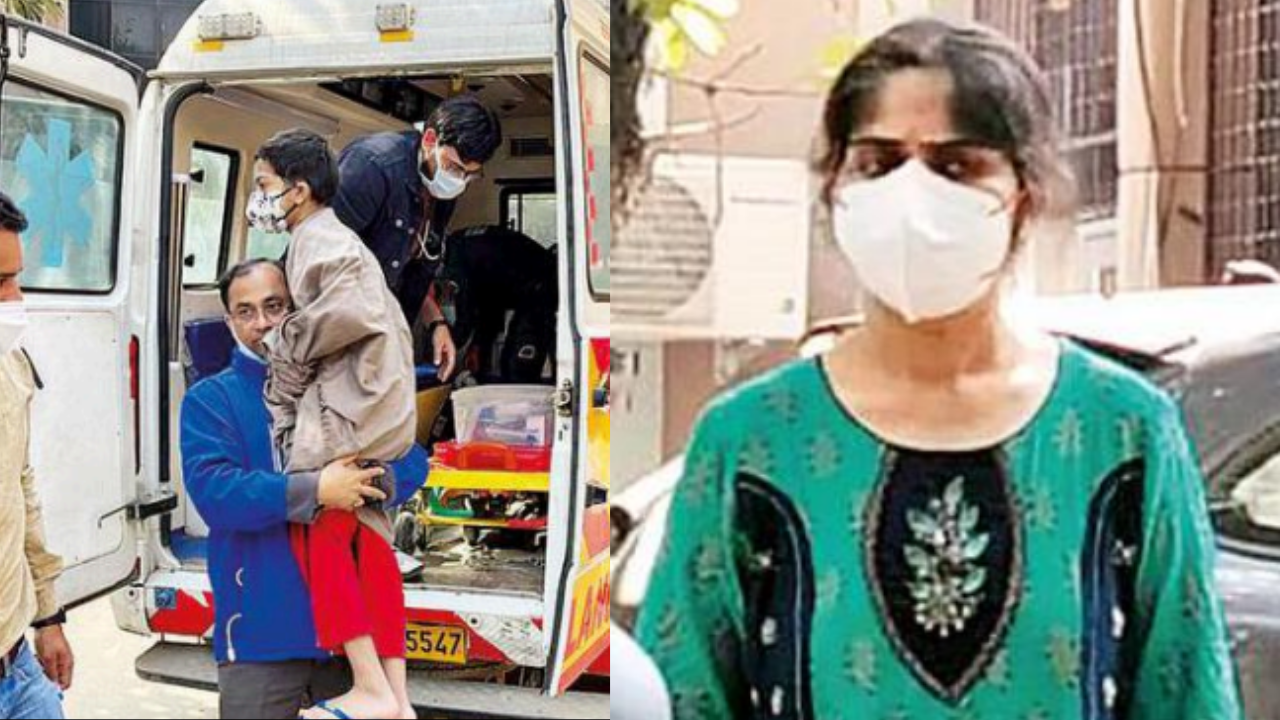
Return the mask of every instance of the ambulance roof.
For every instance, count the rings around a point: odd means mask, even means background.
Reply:
[[[183,26],[152,76],[166,78],[248,79],[262,77],[351,75],[363,72],[387,74],[389,69],[403,69],[407,72],[474,69],[480,71],[501,66],[548,64],[555,54],[555,0],[410,0],[406,2],[363,0],[206,0]],[[248,27],[251,38],[218,40],[220,31],[243,36]],[[412,8],[413,19],[401,30],[405,8]]]

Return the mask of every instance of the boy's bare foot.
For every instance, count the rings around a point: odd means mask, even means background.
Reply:
[[[417,716],[416,712],[411,705],[405,705],[401,707],[399,717],[402,720],[417,720]]]
[[[401,707],[392,693],[381,695],[354,689],[347,694],[324,703],[329,707],[341,711],[351,718],[366,720],[396,720],[403,717]],[[316,720],[332,720],[336,715],[317,706],[303,712],[301,717]]]

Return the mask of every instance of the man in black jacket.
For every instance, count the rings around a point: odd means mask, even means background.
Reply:
[[[341,221],[356,232],[379,260],[389,285],[399,300],[411,327],[420,321],[425,325],[442,381],[453,375],[457,353],[450,329],[430,291],[445,250],[444,238],[458,198],[477,177],[502,143],[502,129],[497,115],[472,96],[460,96],[442,102],[428,119],[424,132],[381,133],[358,138],[340,153],[340,187],[332,205]]]

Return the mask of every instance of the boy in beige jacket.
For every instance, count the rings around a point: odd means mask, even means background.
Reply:
[[[324,138],[297,128],[274,135],[255,154],[255,189],[246,213],[255,228],[292,234],[284,266],[296,309],[266,340],[271,368],[265,396],[274,421],[273,435],[281,471],[317,472],[333,460],[350,457],[381,465],[403,457],[413,445],[416,426],[412,342],[409,328],[375,258],[328,206],[338,186],[338,167]],[[294,547],[311,590],[319,646],[332,651],[345,651],[352,665],[355,686],[349,694],[307,710],[303,717],[415,718],[407,695],[404,634],[406,621],[403,587],[390,540],[390,522],[381,506],[360,508],[356,513],[324,509],[312,526],[293,526]]]

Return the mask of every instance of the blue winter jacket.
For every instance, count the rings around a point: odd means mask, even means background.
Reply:
[[[181,441],[184,485],[210,528],[208,566],[215,603],[215,652],[218,663],[259,663],[328,658],[329,654],[317,647],[310,597],[288,540],[290,522],[311,522],[317,511],[318,473],[281,474],[274,471],[269,414],[262,396],[268,367],[238,349],[228,369],[193,386],[184,399],[181,418]],[[392,506],[413,496],[425,482],[428,472],[428,454],[416,444],[407,456],[389,467],[394,476]]]

